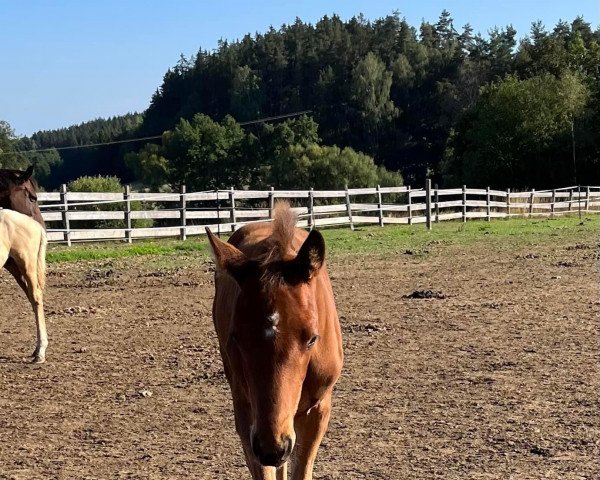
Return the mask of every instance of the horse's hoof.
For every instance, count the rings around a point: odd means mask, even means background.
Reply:
[[[45,356],[43,356],[35,355],[33,359],[32,358],[32,363],[36,364],[40,364],[45,362]]]

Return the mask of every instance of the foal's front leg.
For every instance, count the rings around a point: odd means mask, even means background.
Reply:
[[[291,470],[292,469],[291,480],[312,480],[314,464],[320,444],[328,426],[331,412],[331,400],[332,392],[330,392],[307,414],[302,414],[296,417],[295,422],[295,429],[297,437],[297,443],[293,454]]]
[[[281,477],[279,473],[281,469],[276,471],[275,467],[265,467],[261,465],[255,460],[253,455],[250,450],[250,447],[243,442],[242,441],[247,466],[251,473],[253,480],[287,480],[287,474],[285,477]]]
[[[288,462],[285,462],[280,468],[276,470],[276,480],[287,480],[288,476],[287,471],[288,473]]]

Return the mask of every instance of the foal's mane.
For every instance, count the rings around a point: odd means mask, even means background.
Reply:
[[[275,206],[273,210],[272,233],[272,245],[271,250],[268,254],[267,263],[274,260],[284,260],[290,253],[295,235],[296,224],[298,219],[296,214],[292,210],[288,201],[280,201]]]
[[[270,290],[276,285],[283,281],[283,276],[279,267],[287,260],[294,258],[297,253],[293,246],[296,230],[297,216],[293,211],[287,201],[279,201],[274,207],[272,216],[271,235],[261,242],[260,253],[255,257],[262,270],[261,281],[266,291]]]

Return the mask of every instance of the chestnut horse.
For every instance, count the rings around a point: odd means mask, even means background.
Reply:
[[[37,344],[33,356],[35,362],[40,363],[45,362],[45,353],[48,343],[43,306],[43,291],[45,284],[45,272],[46,268],[45,257],[47,243],[45,230],[38,222],[27,216],[9,209],[0,209],[0,265],[4,264],[10,257],[26,287],[26,294],[33,308],[37,327]]]
[[[236,430],[241,439],[247,465],[254,479],[286,480],[289,459],[292,480],[311,480],[317,451],[329,423],[333,388],[341,372],[343,357],[341,332],[332,289],[325,262],[325,243],[320,233],[314,230],[309,233],[296,227],[296,217],[287,203],[280,203],[275,207],[273,221],[247,225],[236,231],[225,244],[206,229],[216,264],[213,318],[225,371],[232,393]]]

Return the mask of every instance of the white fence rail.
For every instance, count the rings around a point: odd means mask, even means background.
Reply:
[[[120,193],[69,192],[64,184],[59,192],[39,193],[38,197],[43,216],[48,226],[49,241],[68,243],[81,241],[124,240],[129,242],[137,238],[177,237],[183,240],[188,236],[204,234],[206,225],[217,232],[231,232],[247,223],[269,220],[276,199],[289,199],[299,217],[299,226],[308,228],[337,225],[378,224],[415,224],[454,220],[506,218],[516,216],[549,216],[580,212],[600,212],[600,187],[568,187],[554,190],[518,192],[500,190],[463,188],[443,189],[432,188],[428,182],[425,189],[413,189],[409,186],[399,187],[384,187],[321,191],[305,190],[224,190],[187,193],[184,186],[179,193],[134,193],[127,187]],[[136,225],[143,220],[152,220],[153,226]]]

